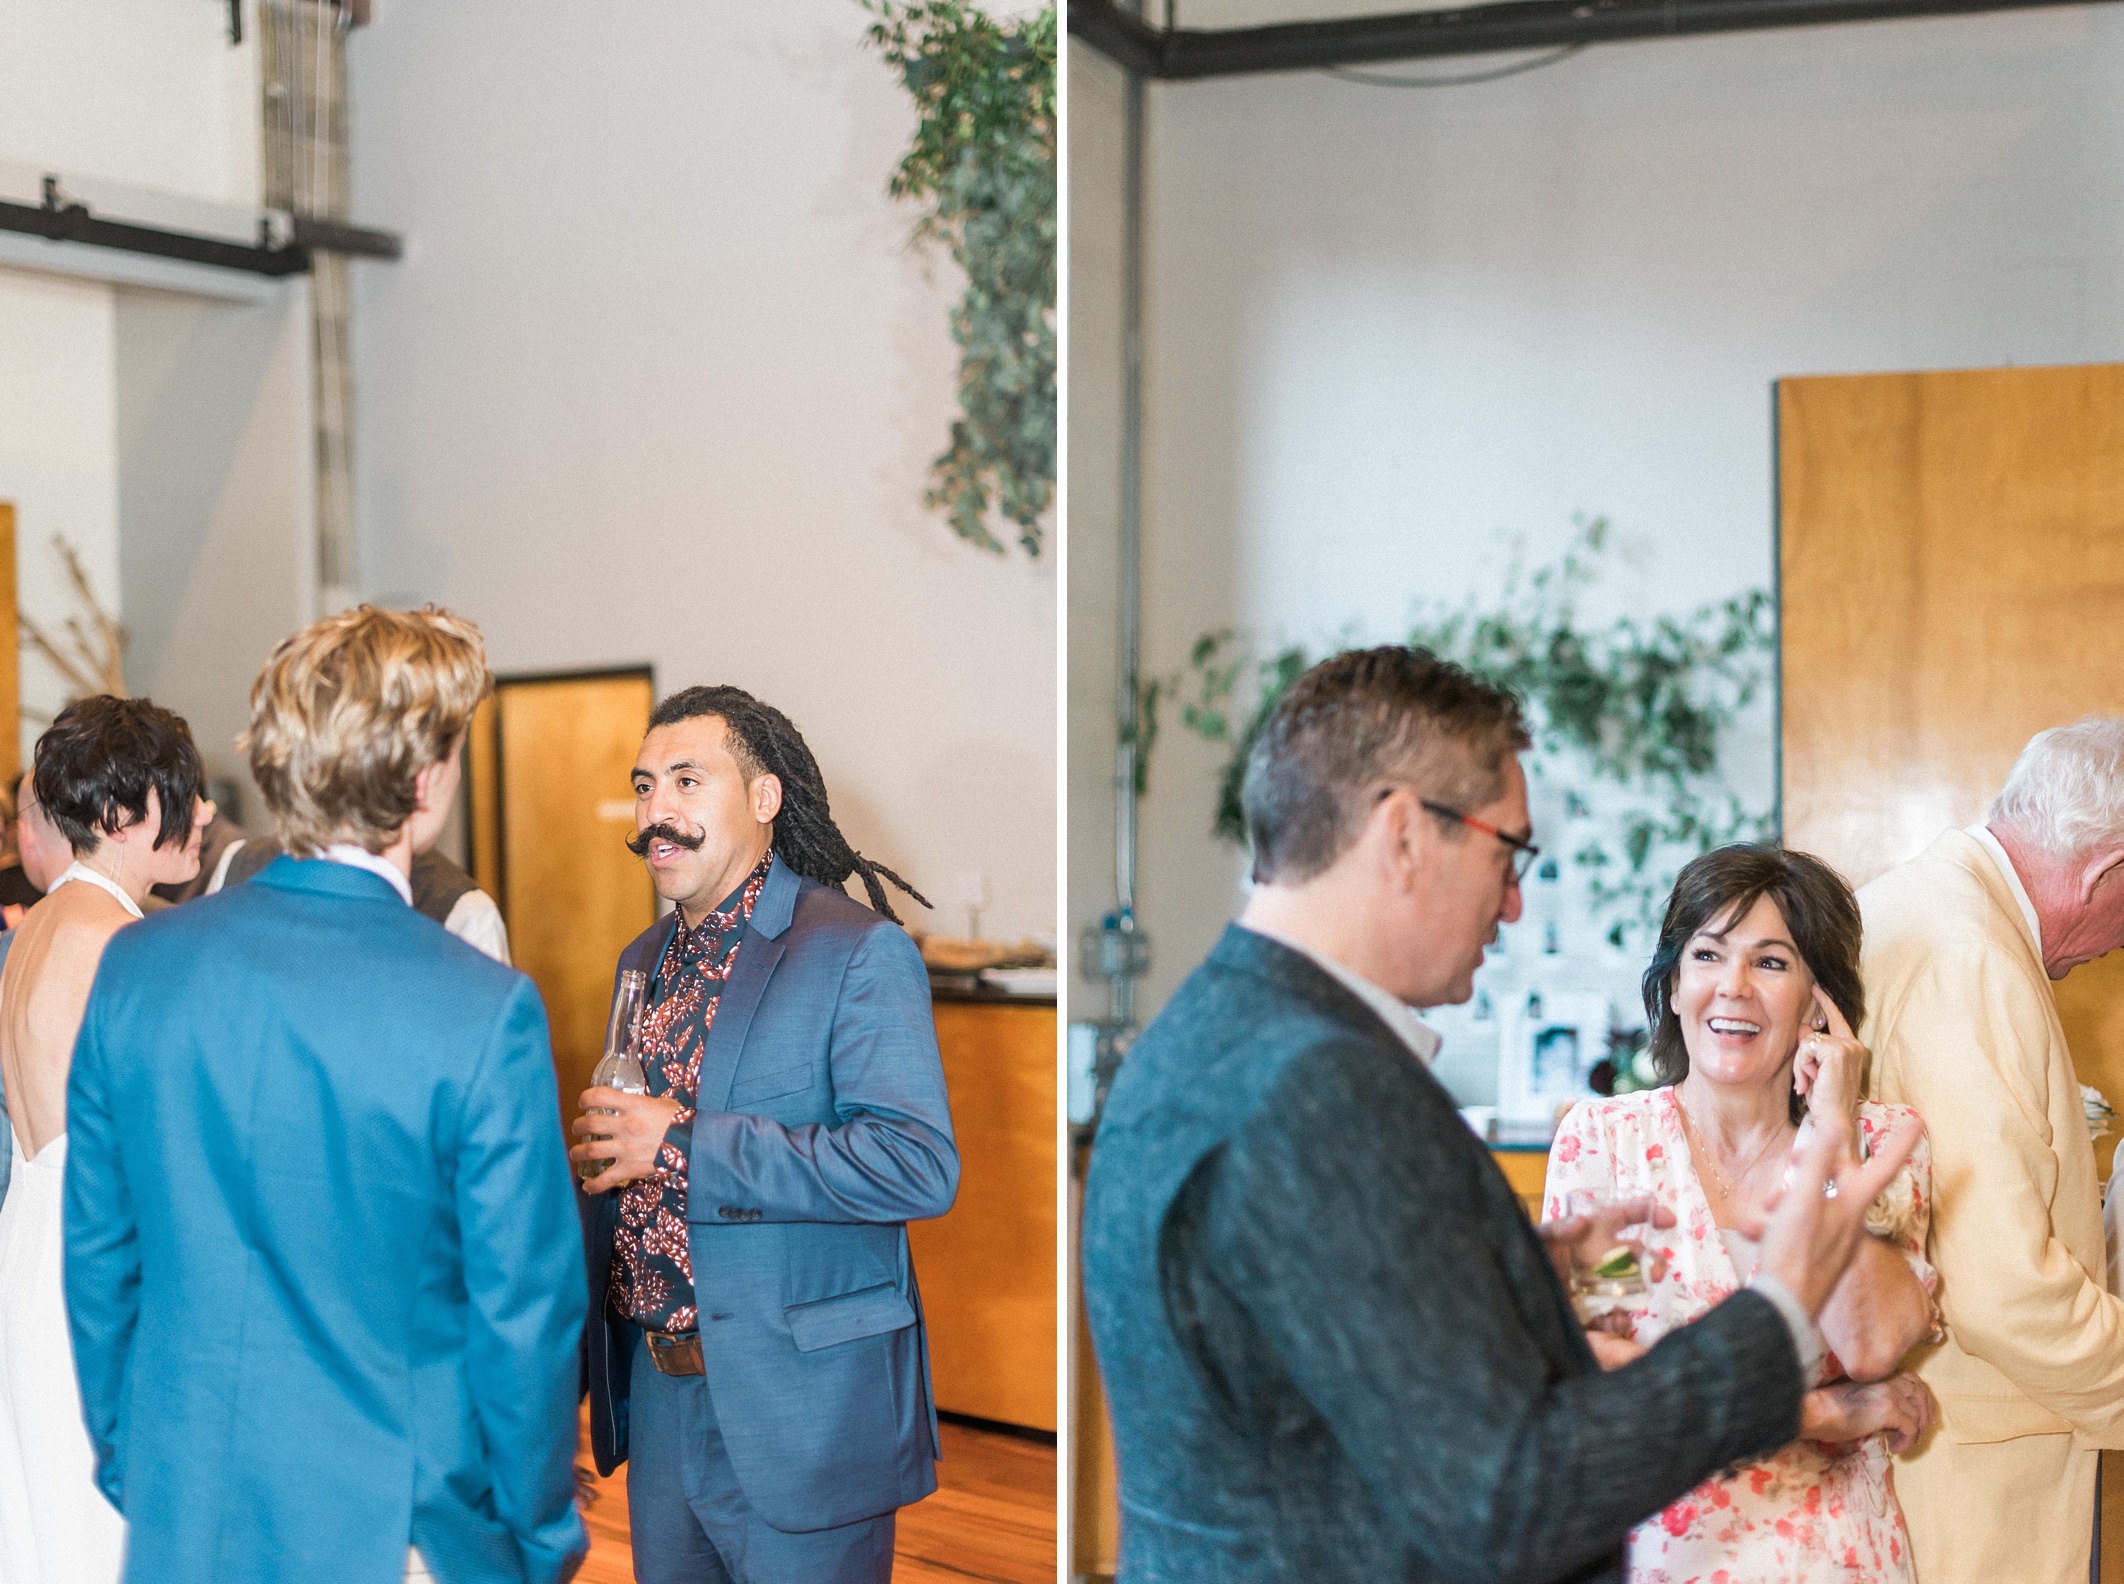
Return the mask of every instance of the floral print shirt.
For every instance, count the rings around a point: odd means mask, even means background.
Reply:
[[[675,1097],[681,1106],[669,1126],[655,1172],[620,1189],[608,1301],[613,1312],[650,1330],[682,1334],[697,1329],[697,1318],[687,1225],[688,1148],[697,1097],[702,1054],[715,1018],[721,992],[735,963],[743,930],[765,885],[772,861],[770,852],[720,911],[709,913],[690,930],[681,915],[650,982],[636,1046],[651,1095]]]
[[[1886,1437],[1878,1434],[1847,1447],[1800,1441],[1714,1476],[1632,1531],[1629,1572],[1631,1584],[1791,1584],[1820,1580],[1912,1582],[1908,1537],[1894,1493]],[[1674,1090],[1663,1088],[1579,1104],[1565,1117],[1550,1152],[1543,1216],[1559,1217],[1572,1190],[1650,1191],[1675,1214],[1677,1226],[1651,1233],[1645,1245],[1663,1254],[1667,1270],[1630,1315],[1633,1338],[1646,1347],[1707,1311],[1742,1286],[1693,1163]],[[1929,1143],[1921,1139],[1891,1194],[1911,1198],[1895,1242],[1929,1295],[1937,1293],[1937,1275],[1923,1256],[1931,1201]],[[1869,1148],[1910,1108],[1870,1103],[1860,1106],[1856,1122]],[[1833,1353],[1823,1364],[1824,1382],[1844,1377]]]

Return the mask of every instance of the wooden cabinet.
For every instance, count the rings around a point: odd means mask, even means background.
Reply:
[[[934,1010],[962,1166],[958,1198],[947,1216],[909,1226],[928,1333],[937,1406],[944,1411],[1048,1431],[1057,1429],[1057,1324],[1058,1072],[1057,1017],[1054,1005],[939,999]]]
[[[1539,1223],[1548,1159],[1547,1147],[1532,1148],[1494,1147],[1490,1153],[1532,1219]]]

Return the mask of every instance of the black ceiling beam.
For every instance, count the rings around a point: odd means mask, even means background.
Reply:
[[[296,215],[292,223],[292,240],[295,245],[307,249],[384,260],[398,260],[403,255],[403,239],[394,233],[353,226],[338,222]]]
[[[314,251],[393,260],[402,256],[403,242],[396,234],[295,216],[291,241],[279,245],[263,230],[259,244],[248,245],[213,236],[99,218],[84,204],[61,195],[56,178],[47,177],[41,207],[0,201],[0,230],[41,236],[55,242],[83,244],[278,278],[310,271]]]
[[[1512,0],[1458,8],[1218,30],[1153,28],[1120,9],[1112,0],[1069,0],[1069,31],[1125,68],[1164,80],[1185,80],[1363,65],[1403,60],[1876,20],[1980,13],[2055,5],[2067,0]]]

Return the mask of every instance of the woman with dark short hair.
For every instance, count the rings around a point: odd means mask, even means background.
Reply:
[[[116,932],[139,917],[150,886],[189,879],[197,871],[200,834],[213,809],[201,796],[202,769],[185,721],[145,700],[96,696],[67,707],[39,741],[30,783],[37,802],[72,847],[73,860],[17,929],[0,978],[0,1074],[8,1097],[12,1170],[8,1196],[0,1208],[0,1578],[11,1584],[110,1584],[119,1577],[125,1536],[124,1522],[98,1489],[76,1381],[62,1282],[62,1195],[66,1158],[66,1099],[71,1054],[105,947]]]
[[[1910,1110],[1860,1101],[1867,1053],[1851,1032],[1864,1016],[1859,908],[1847,884],[1818,858],[1769,846],[1732,846],[1698,857],[1679,874],[1642,987],[1660,1088],[1579,1104],[1565,1118],[1550,1153],[1544,1215],[1566,1215],[1574,1192],[1653,1192],[1678,1223],[1644,1238],[1659,1279],[1590,1339],[1605,1366],[1628,1362],[1673,1330],[1696,1319],[1748,1281],[1758,1250],[1749,1235],[1766,1200],[1783,1187],[1799,1132],[1811,1112],[1853,1115],[1864,1150]],[[1800,1440],[1711,1479],[1633,1531],[1629,1576],[1640,1584],[1852,1578],[1911,1581],[1908,1537],[1894,1496],[1889,1460],[1926,1431],[1934,1406],[1923,1383],[1898,1369],[1904,1354],[1937,1327],[1936,1277],[1923,1256],[1930,1203],[1929,1154],[1923,1141],[1867,1217],[1868,1238],[1818,1319],[1829,1353],[1801,1407]]]

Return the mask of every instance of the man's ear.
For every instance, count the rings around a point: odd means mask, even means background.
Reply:
[[[2124,847],[2097,850],[2083,864],[2079,878],[2079,899],[2083,904],[2091,902],[2097,890],[2106,884],[2124,884]]]
[[[773,822],[781,810],[783,793],[779,777],[771,773],[762,773],[753,780],[748,789],[751,798],[753,815],[757,823],[765,825]]]
[[[1361,840],[1372,840],[1379,843],[1378,851],[1389,872],[1402,884],[1410,884],[1428,861],[1429,851],[1423,827],[1427,823],[1417,797],[1408,790],[1396,787],[1374,805]]]
[[[415,786],[416,808],[424,811],[433,809],[432,792],[434,779],[448,759],[446,754],[445,759],[434,761],[416,771]]]

